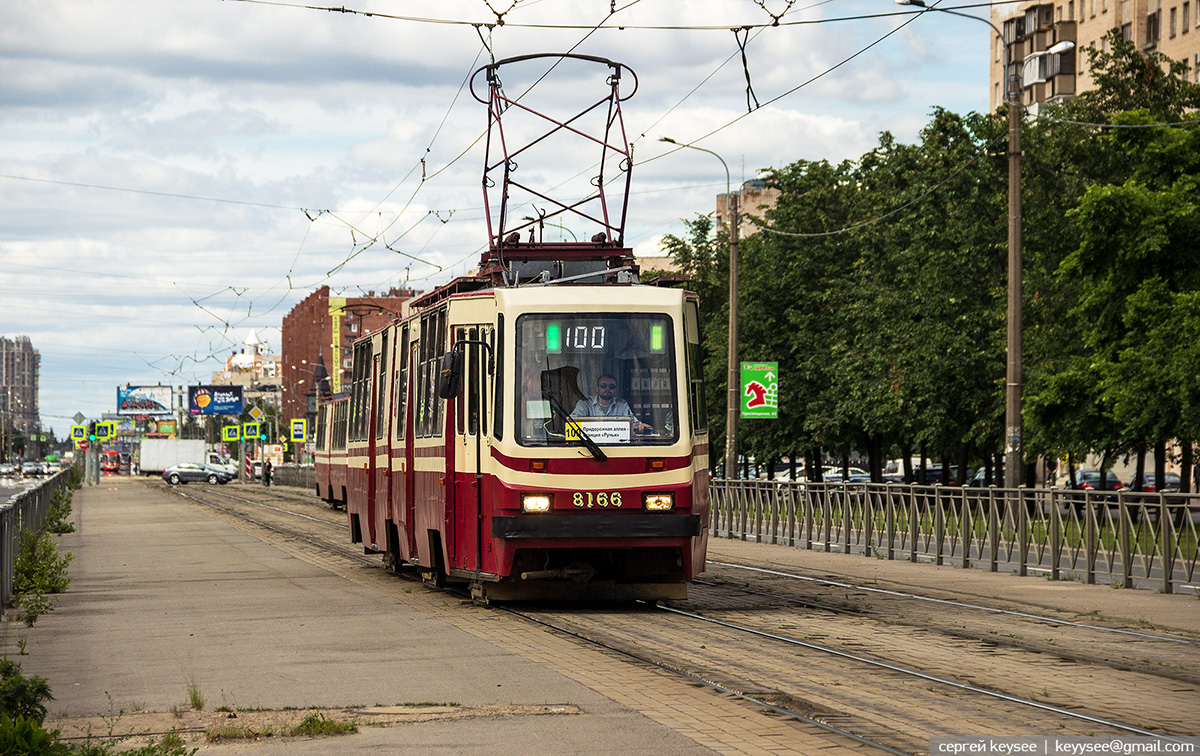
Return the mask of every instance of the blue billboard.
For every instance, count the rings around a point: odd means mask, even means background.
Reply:
[[[127,386],[117,388],[117,415],[170,415],[172,411],[172,387],[159,385],[153,386]]]
[[[236,385],[201,385],[203,386],[188,386],[188,393],[189,413],[195,415],[240,415],[244,409],[243,387]]]

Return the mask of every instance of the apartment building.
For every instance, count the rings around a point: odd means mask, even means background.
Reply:
[[[18,336],[12,339],[0,336],[0,422],[7,428],[13,428],[27,436],[40,428],[38,400],[40,357],[38,350],[34,349],[28,336]]]
[[[1125,39],[1135,42],[1143,51],[1161,53],[1174,60],[1185,60],[1190,66],[1189,79],[1200,82],[1200,0],[1062,0],[1054,3],[1032,2],[992,7],[991,23],[1005,34],[1002,39],[991,34],[990,65],[990,106],[993,111],[1007,99],[1007,80],[1014,71],[1021,73],[1022,103],[1034,115],[1041,104],[1066,99],[1091,88],[1093,84],[1088,68],[1087,48],[1106,49],[1105,37],[1111,29],[1119,29]],[[1011,69],[1006,73],[1006,45],[1011,48]]]

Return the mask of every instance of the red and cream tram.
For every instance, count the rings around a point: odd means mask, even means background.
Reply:
[[[337,412],[345,417],[346,508],[352,539],[396,567],[416,566],[428,581],[467,583],[477,599],[554,598],[662,599],[686,597],[686,581],[704,570],[708,528],[708,457],[697,297],[683,290],[639,284],[633,253],[622,244],[632,158],[620,111],[622,81],[633,73],[617,62],[581,55],[531,55],[487,65],[472,76],[472,93],[489,108],[489,133],[483,181],[489,240],[478,271],[411,301],[405,315],[354,343],[350,397],[322,407],[329,433],[324,496],[337,499]],[[545,72],[604,65],[606,95],[571,118],[543,116],[534,109],[529,93]],[[555,166],[578,148],[599,147],[596,172],[563,200],[553,197],[561,184],[535,189],[516,178],[520,162]],[[588,241],[548,242],[538,237],[555,218],[586,223]],[[521,101],[507,97],[498,72],[502,66],[530,78]],[[613,174],[624,179],[624,197],[608,196]],[[475,81],[486,71],[487,97],[474,92]]]
[[[530,597],[680,598],[686,595],[686,581],[704,569],[708,513],[708,441],[703,422],[696,299],[683,291],[636,285],[567,285],[463,290],[461,281],[415,302],[412,315],[356,342],[347,427],[348,515],[353,541],[386,555],[390,565],[415,565],[431,580],[469,582],[476,597],[498,599]],[[625,414],[602,415],[593,398],[614,388]]]

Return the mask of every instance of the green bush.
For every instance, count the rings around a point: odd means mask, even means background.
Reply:
[[[59,490],[52,494],[50,506],[48,512],[45,530],[51,533],[66,533],[75,532],[74,524],[66,520],[71,517],[72,511],[71,501],[73,496],[69,491]]]
[[[53,699],[47,680],[40,676],[25,677],[20,671],[20,666],[9,659],[1,659],[0,664],[0,713],[15,720],[28,719],[40,725],[46,716],[47,710],[45,702]],[[8,753],[4,749],[0,747],[0,753]]]
[[[65,592],[69,585],[68,567],[73,558],[71,553],[59,554],[55,540],[46,532],[37,533],[24,529],[20,535],[14,567],[13,589],[16,594],[53,594]]]
[[[44,731],[38,721],[21,715],[11,719],[7,714],[0,714],[0,754],[7,756],[56,756],[68,754],[68,748],[57,740],[56,733]]]

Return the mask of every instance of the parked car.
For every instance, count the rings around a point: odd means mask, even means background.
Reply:
[[[6,463],[2,463],[0,466],[0,477],[14,477],[18,475],[19,469],[16,464]]]
[[[44,472],[43,463],[36,461],[26,461],[21,466],[21,473],[23,477],[43,476]]]
[[[943,472],[944,468],[942,464],[936,463],[937,464],[927,465],[924,478],[922,480],[920,468],[914,469],[914,484],[935,485],[943,484]],[[959,486],[957,476],[958,470],[957,466],[950,466],[948,476],[948,485],[953,486]],[[968,468],[967,472],[969,477],[971,472]]]
[[[1142,492],[1153,493],[1158,492],[1171,493],[1180,491],[1181,480],[1178,474],[1168,472],[1163,474],[1164,482],[1162,487],[1159,487],[1157,480],[1157,473],[1153,472],[1145,472],[1143,475],[1143,484],[1138,490]]]
[[[1116,491],[1126,487],[1116,474],[1111,470],[1106,471],[1105,482],[1101,486],[1100,470],[1078,470],[1076,474],[1076,483],[1074,487],[1071,486],[1069,477],[1064,478],[1063,489],[1073,488],[1077,490],[1109,490]]]
[[[184,484],[190,482],[206,481],[210,484],[224,484],[237,477],[225,469],[210,465],[195,463],[180,463],[163,471],[162,476],[167,483],[173,485]]]

